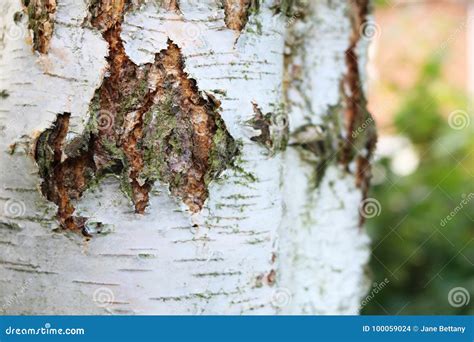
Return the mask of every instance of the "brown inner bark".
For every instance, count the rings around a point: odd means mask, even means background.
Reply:
[[[65,140],[69,125],[70,113],[60,114],[52,127],[41,134],[37,142],[35,157],[40,167],[40,174],[43,179],[42,190],[47,199],[57,204],[59,221],[62,227],[75,230],[84,228],[86,218],[72,216],[75,210],[72,200],[78,200],[91,183],[107,173],[122,174],[127,180],[131,198],[137,213],[143,214],[148,205],[151,186],[155,180],[168,181],[172,193],[182,198],[191,211],[195,212],[201,209],[208,195],[207,186],[208,177],[218,174],[228,161],[225,155],[213,153],[215,149],[234,151],[233,142],[217,112],[220,103],[209,95],[205,98],[200,94],[195,81],[184,72],[184,63],[179,46],[168,40],[168,48],[156,54],[154,62],[140,66],[132,62],[127,56],[120,36],[123,17],[126,11],[131,8],[130,2],[123,0],[103,0],[90,5],[90,24],[101,32],[103,37],[109,43],[108,74],[98,89],[90,106],[91,120],[83,135],[66,144]],[[156,112],[162,115],[172,115],[174,127],[165,135],[156,136],[162,122],[155,121],[145,128],[145,115],[152,116]],[[163,103],[169,99],[173,105],[173,113],[163,113]],[[221,146],[216,146],[214,139],[216,134],[222,135]],[[209,160],[212,153],[217,160]],[[143,159],[147,151],[147,160]],[[49,150],[55,151],[51,156]]]
[[[370,159],[374,151],[377,138],[371,114],[368,112],[366,99],[364,95],[360,77],[360,73],[357,53],[356,51],[357,45],[362,36],[361,30],[367,22],[367,16],[369,13],[369,0],[355,0],[351,2],[351,8],[352,34],[350,38],[350,45],[346,51],[345,58],[347,69],[347,73],[343,81],[344,82],[343,89],[347,88],[349,92],[345,92],[345,118],[347,131],[346,136],[346,141],[343,147],[341,158],[342,164],[347,166],[354,157],[356,158],[356,184],[362,191],[363,199],[367,198],[371,175],[371,170]],[[358,138],[365,139],[359,148],[366,149],[366,151],[358,151],[356,145],[353,133],[369,117],[371,124]],[[363,225],[364,217],[360,215],[360,224]]]

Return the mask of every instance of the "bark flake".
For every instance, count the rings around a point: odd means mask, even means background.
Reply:
[[[251,137],[251,140],[260,144],[273,154],[279,151],[285,150],[288,142],[289,128],[288,116],[282,105],[278,106],[274,106],[273,111],[264,114],[256,102],[252,102],[254,115],[251,119],[247,121],[247,124],[254,129],[261,132],[258,135]]]
[[[238,31],[242,31],[247,23],[250,15],[254,11],[258,11],[260,2],[257,0],[222,0],[225,16],[225,22],[227,27],[232,30]]]
[[[180,10],[179,5],[179,1],[177,0],[157,0],[159,6],[167,10],[168,11],[178,11]]]

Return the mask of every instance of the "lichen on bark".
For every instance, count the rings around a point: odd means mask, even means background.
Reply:
[[[184,64],[178,47],[169,42],[168,49],[161,59],[162,64],[152,71],[157,82],[155,102],[145,114],[145,127],[143,137],[143,147],[145,155],[145,165],[141,176],[152,181],[159,180],[169,183],[172,194],[181,197],[193,213],[199,211],[208,195],[207,184],[229,164],[236,152],[237,147],[233,140],[226,130],[225,125],[218,112],[220,102],[210,94],[200,94],[194,80],[189,78],[184,71]]]
[[[323,121],[320,125],[312,124],[307,124],[296,129],[291,136],[289,146],[296,148],[299,152],[302,160],[313,165],[315,170],[311,181],[312,188],[318,187],[323,177],[328,166],[338,162],[342,151],[343,139],[340,133],[341,129],[341,124],[339,118],[341,114],[341,105],[330,106],[327,112],[323,117]]]
[[[122,22],[125,12],[133,7],[132,2],[121,0],[94,1],[90,6],[88,23],[100,32],[109,45],[108,72],[101,85],[96,91],[89,107],[89,120],[83,133],[69,142],[65,141],[69,123],[70,114],[66,113],[58,115],[56,122],[39,136],[35,151],[35,156],[42,182],[42,191],[47,199],[57,204],[59,224],[65,229],[83,230],[87,219],[74,216],[73,201],[79,199],[87,188],[96,183],[105,175],[112,174],[121,176],[122,189],[132,199],[136,213],[144,213],[149,201],[149,193],[155,180],[168,183],[172,194],[181,198],[193,213],[202,208],[208,195],[208,183],[222,172],[232,161],[237,152],[237,146],[228,132],[219,114],[220,103],[210,95],[200,92],[195,81],[184,72],[184,61],[179,47],[170,40],[166,48],[155,55],[154,62],[136,66],[127,55],[120,35]]]

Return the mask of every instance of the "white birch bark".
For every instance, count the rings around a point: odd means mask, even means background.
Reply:
[[[136,65],[151,62],[157,52],[165,48],[169,38],[181,48],[188,75],[196,80],[199,90],[214,94],[221,102],[221,115],[232,137],[242,143],[241,153],[237,159],[238,168],[230,168],[210,185],[209,196],[202,211],[193,214],[167,190],[166,184],[154,184],[146,214],[135,214],[129,200],[120,192],[117,177],[106,178],[96,189],[87,191],[76,204],[77,213],[104,224],[107,233],[87,239],[76,232],[57,230],[56,206],[44,198],[38,188],[41,182],[35,162],[29,153],[34,138],[53,123],[58,113],[71,112],[68,141],[81,133],[87,121],[89,102],[106,74],[108,46],[100,33],[83,25],[88,5],[86,1],[58,0],[53,34],[47,55],[33,52],[26,21],[13,22],[14,14],[22,9],[19,1],[8,0],[1,3],[0,91],[5,90],[9,96],[0,99],[0,165],[1,171],[0,202],[0,310],[5,314],[356,314],[366,289],[365,267],[369,254],[368,238],[359,225],[359,204],[363,196],[353,176],[335,161],[331,162],[318,186],[311,186],[315,166],[303,161],[300,152],[291,145],[283,152],[271,153],[249,138],[259,133],[244,123],[254,116],[253,102],[265,113],[272,112],[288,99],[290,134],[306,124],[321,125],[332,106],[341,103],[341,80],[347,71],[343,58],[351,36],[350,9],[346,1],[322,0],[311,2],[311,11],[304,20],[284,18],[274,13],[273,1],[264,1],[258,13],[252,14],[242,33],[227,28],[219,1],[180,1],[179,11],[167,11],[151,1],[126,14],[121,35],[128,55]],[[282,86],[288,65],[303,70],[304,78],[299,86]],[[300,41],[288,63],[284,53],[295,40]]]

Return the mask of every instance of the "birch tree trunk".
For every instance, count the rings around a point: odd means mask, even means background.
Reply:
[[[370,172],[370,159],[375,141],[373,122],[366,109],[363,87],[366,45],[365,28],[369,24],[367,0],[269,1],[231,0],[174,1],[78,0],[5,0],[0,6],[0,112],[1,142],[0,297],[2,314],[357,314],[368,283],[365,270],[369,255],[369,241],[362,227]]]

